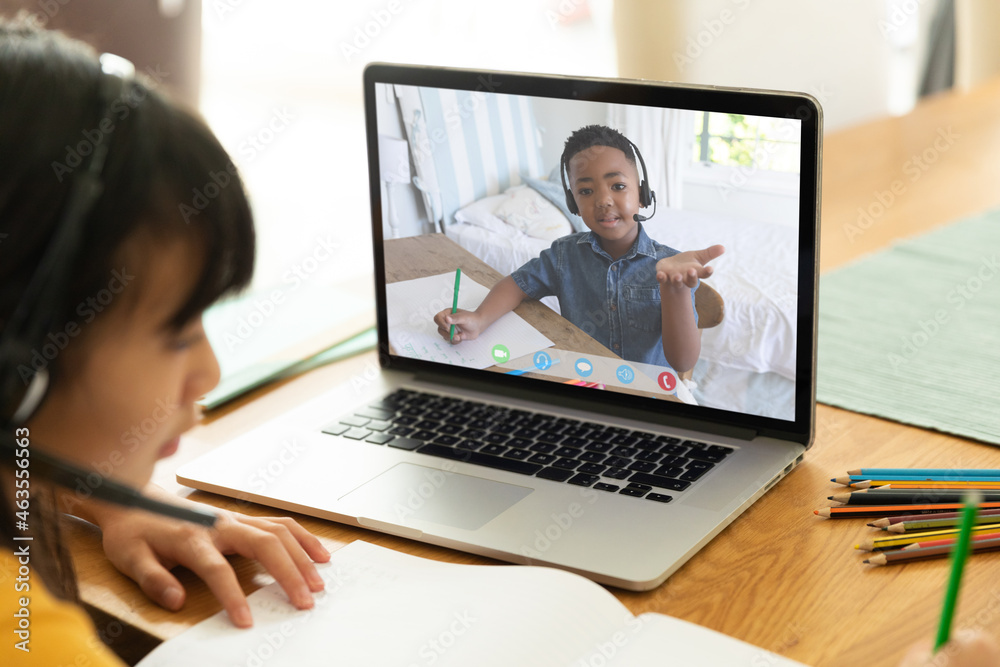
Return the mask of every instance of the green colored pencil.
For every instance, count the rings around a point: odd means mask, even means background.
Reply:
[[[461,268],[456,269],[452,314],[457,313],[461,273]],[[455,325],[451,323],[450,330],[450,336],[449,340],[452,342],[455,334]]]
[[[962,522],[958,539],[954,546],[951,571],[934,649],[935,653],[949,640],[951,628],[965,563],[970,549],[972,527],[976,517],[981,495],[977,492],[970,492],[965,499]]]

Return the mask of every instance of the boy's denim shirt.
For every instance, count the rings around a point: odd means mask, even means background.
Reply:
[[[536,300],[553,294],[558,297],[562,315],[582,330],[625,360],[667,367],[662,344],[660,293],[655,267],[658,260],[681,252],[651,240],[639,223],[638,237],[629,251],[616,261],[600,245],[599,238],[591,232],[576,233],[558,239],[547,249],[512,273],[513,280],[528,297]],[[691,289],[693,310],[696,286]]]

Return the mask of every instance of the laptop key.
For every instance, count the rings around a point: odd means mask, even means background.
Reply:
[[[363,440],[373,433],[367,429],[354,427],[356,428],[351,428],[342,434],[343,437],[356,440]]]
[[[428,444],[416,450],[420,453],[465,462],[527,475],[534,475],[544,466],[526,461],[520,461],[505,457],[492,456],[481,452],[463,451],[432,444]]]
[[[595,475],[590,475],[582,473],[579,473],[567,481],[571,484],[588,487],[599,481],[599,476]]]
[[[387,409],[380,407],[370,406],[359,410],[355,414],[358,416],[381,421],[389,420],[395,413],[395,409]]]
[[[406,437],[398,436],[387,443],[389,446],[407,450],[414,450],[424,444],[423,441]]]
[[[394,435],[407,436],[411,434],[415,429],[409,426],[396,426],[391,429],[388,432]]]
[[[610,456],[603,462],[608,466],[616,468],[625,468],[631,463],[631,459],[617,456]]]
[[[362,427],[369,423],[372,420],[370,418],[355,416],[357,415],[349,415],[351,416],[346,416],[340,419],[340,423],[355,427]]]
[[[658,452],[653,451],[649,451],[643,450],[638,453],[635,458],[642,461],[656,462],[660,460],[663,455]]]
[[[619,468],[612,468],[602,474],[605,477],[621,480],[629,477],[633,473],[627,469]]]
[[[692,450],[686,455],[693,459],[714,463],[720,462],[725,458],[724,454],[709,452],[705,450],[700,450],[692,447]]]
[[[487,454],[498,456],[502,455],[508,448],[506,446],[498,444],[489,444],[481,449],[480,451]]]
[[[399,425],[408,426],[416,423],[421,420],[417,417],[404,415],[402,416],[397,416],[392,419],[392,423]]]
[[[709,471],[705,469],[696,469],[684,472],[680,475],[679,479],[683,481],[693,482],[699,479]]]
[[[611,454],[617,456],[629,458],[633,457],[637,452],[637,450],[633,448],[622,446],[617,446],[611,450]]]
[[[578,450],[570,447],[563,446],[558,448],[554,453],[556,455],[562,457],[577,457],[582,453]]]
[[[386,430],[392,426],[392,423],[388,421],[378,420],[373,420],[364,426],[370,430],[377,431],[381,432]]]
[[[686,471],[682,468],[677,466],[668,466],[664,465],[654,471],[655,474],[672,478],[680,478],[680,475]]]
[[[556,449],[556,445],[548,443],[534,443],[528,447],[533,451],[541,453],[551,453]]]
[[[629,487],[625,487],[619,491],[619,494],[635,497],[640,497],[644,496],[648,492],[635,488]]]
[[[382,445],[394,439],[396,436],[384,433],[374,433],[364,440],[370,443]]]
[[[617,492],[620,488],[619,486],[602,482],[597,482],[599,483],[594,484],[593,488],[596,489],[609,492]]]
[[[456,435],[465,429],[463,427],[458,425],[445,423],[446,424],[441,424],[435,429],[439,433],[447,435]]]
[[[590,442],[587,438],[580,437],[569,436],[564,438],[561,444],[568,447],[581,448],[586,446]]]
[[[532,456],[528,461],[541,464],[548,465],[553,463],[557,458],[549,454],[537,453]]]
[[[606,466],[600,465],[593,463],[585,463],[578,468],[577,467],[578,472],[589,474],[593,474],[600,475],[606,470]]]
[[[643,472],[635,472],[629,477],[629,481],[640,483],[676,491],[682,491],[690,486],[690,482],[680,480]]]
[[[627,468],[634,471],[646,472],[650,472],[656,469],[656,464],[651,462],[645,461],[633,461]]]
[[[583,452],[580,452],[577,456],[579,459],[590,463],[601,463],[606,457],[607,455],[596,452],[592,452],[587,451]]]
[[[446,446],[454,446],[461,440],[455,436],[449,435],[437,435],[433,440],[435,443]]]
[[[672,500],[672,496],[667,495],[658,493],[649,493],[644,497],[649,500],[652,500],[663,503],[667,503]]]
[[[581,463],[575,459],[566,457],[562,457],[557,459],[552,465],[554,467],[566,470],[572,470],[577,468]]]
[[[540,478],[563,482],[572,477],[574,473],[570,470],[561,469],[554,467],[546,467],[539,471],[535,476]]]
[[[703,461],[697,460],[687,460],[686,470],[708,470],[714,467],[714,463],[710,462]]]
[[[524,460],[528,458],[532,455],[532,452],[528,450],[516,448],[512,448],[504,454],[505,457],[514,459],[519,460]]]
[[[332,424],[323,428],[322,432],[326,434],[335,435],[333,436],[341,435],[349,430],[351,427],[347,425],[342,424],[338,423]]]

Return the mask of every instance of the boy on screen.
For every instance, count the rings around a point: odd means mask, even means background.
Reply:
[[[579,213],[590,231],[564,236],[494,286],[475,312],[443,310],[433,317],[442,336],[454,344],[477,338],[496,320],[519,305],[525,298],[538,299],[552,294],[558,297],[562,315],[625,360],[673,368],[677,373],[692,369],[701,351],[693,296],[699,280],[713,273],[707,264],[725,251],[721,244],[697,251],[680,252],[650,239],[643,229],[638,209],[648,207],[655,199],[645,180],[640,180],[634,144],[615,129],[592,124],[573,132],[566,141],[561,161],[570,211]],[[453,338],[449,337],[452,323],[456,330]]]

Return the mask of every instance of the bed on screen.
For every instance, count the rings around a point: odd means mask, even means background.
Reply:
[[[541,151],[543,138],[560,146],[574,127],[539,127],[530,97],[397,86],[395,94],[410,150],[416,185],[429,219],[438,230],[506,276],[549,246],[554,239],[586,228],[581,219],[566,211],[557,158],[544,165]],[[725,299],[725,318],[718,327],[703,330],[701,354],[690,385],[700,405],[786,418],[794,394],[796,286],[796,237],[784,226],[741,217],[664,206],[661,198],[655,216],[642,224],[651,238],[681,251],[722,243],[727,252],[714,262],[715,273],[708,281]],[[558,299],[550,296],[542,301],[559,313]],[[616,126],[614,112],[610,104],[606,124]]]

